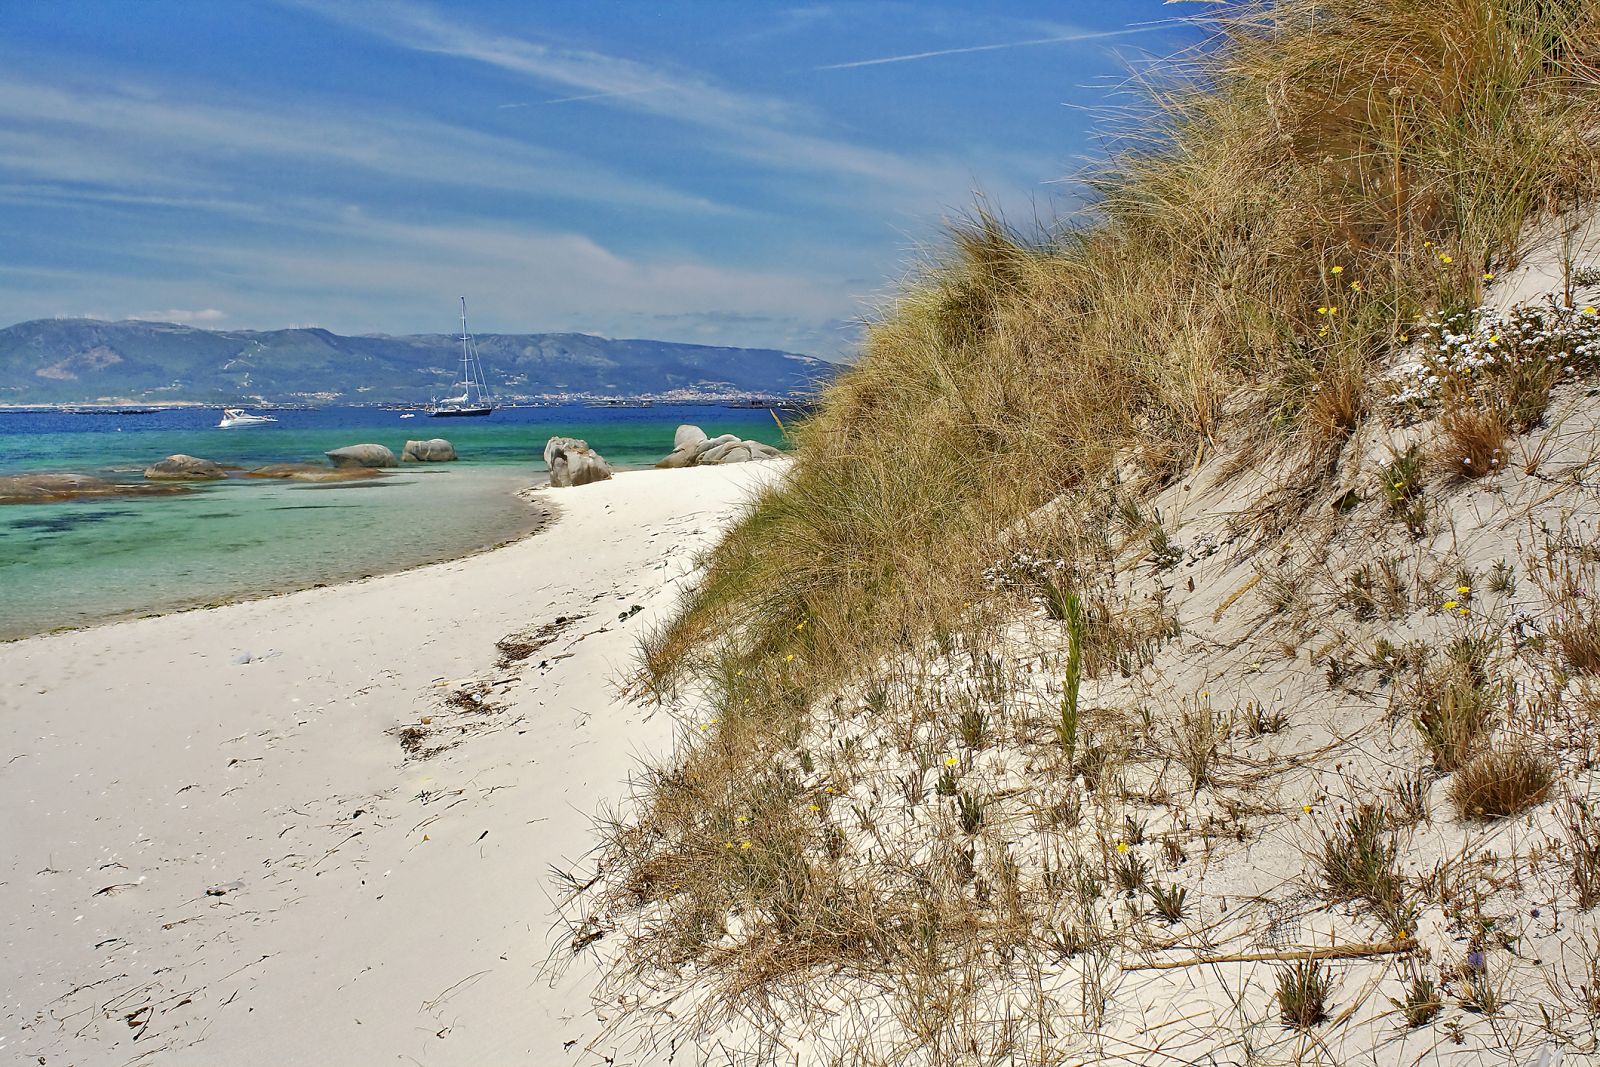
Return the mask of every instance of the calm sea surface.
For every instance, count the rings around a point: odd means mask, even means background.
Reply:
[[[463,457],[459,463],[404,467],[374,482],[315,484],[246,479],[197,484],[189,495],[0,507],[0,641],[66,627],[334,582],[456,557],[520,536],[536,526],[538,512],[516,496],[516,490],[544,481],[543,446],[553,434],[584,438],[617,468],[648,466],[671,450],[674,429],[682,422],[782,446],[783,437],[768,411],[704,406],[657,406],[649,408],[544,407],[501,410],[484,419],[400,419],[400,412],[355,407],[275,412],[278,425],[224,430],[215,427],[220,410],[193,409],[134,415],[0,412],[0,474],[55,469],[136,479],[144,466],[172,453],[185,453],[249,468],[275,462],[324,461],[323,451],[358,442],[383,443],[399,454],[406,438],[446,437]]]

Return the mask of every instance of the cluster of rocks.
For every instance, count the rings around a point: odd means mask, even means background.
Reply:
[[[739,439],[736,435],[726,434],[711,439],[699,426],[685,424],[678,427],[674,434],[674,450],[656,464],[657,468],[677,468],[693,466],[737,463],[769,459],[781,455],[781,451],[760,441]]]
[[[173,454],[144,468],[142,482],[116,482],[91,475],[53,472],[0,476],[0,504],[57,502],[99,496],[162,495],[189,491],[177,483],[221,480],[233,475],[250,478],[281,479],[309,482],[342,482],[378,477],[382,469],[398,467],[403,463],[433,463],[454,461],[459,457],[449,441],[439,438],[427,440],[408,440],[399,459],[386,445],[361,443],[325,452],[332,466],[310,463],[279,463],[248,470],[185,454]]]
[[[408,463],[450,462],[459,458],[449,440],[408,440],[400,457],[379,443],[360,443],[325,452],[331,466],[309,463],[279,463],[247,470],[184,454],[174,454],[148,466],[143,472],[146,482],[168,483],[221,480],[235,474],[243,477],[318,482],[336,482],[378,477],[381,471]],[[181,487],[114,483],[87,475],[69,474],[44,474],[0,477],[0,503],[27,502],[74,499],[82,496],[186,491]],[[662,469],[766,460],[781,455],[780,450],[756,440],[743,440],[729,433],[712,439],[700,427],[686,424],[676,428],[673,451],[655,465]],[[611,465],[584,440],[567,437],[551,437],[543,449],[552,487],[578,486],[612,478]]]
[[[348,481],[376,476],[380,470],[411,462],[449,462],[459,458],[450,442],[440,438],[427,440],[408,440],[399,459],[388,447],[373,443],[361,443],[332,450],[325,453],[332,467],[309,463],[279,463],[248,470],[222,465],[210,460],[182,454],[172,455],[144,469],[144,478],[153,481],[202,481],[223,479],[233,472],[245,477],[320,482]]]
[[[386,446],[370,443],[356,444],[324,453],[336,467],[346,468],[357,467],[377,469],[397,467],[403,463],[452,462],[459,458],[451,443],[441,437],[427,440],[407,440],[399,458]]]
[[[673,451],[655,465],[659,468],[677,468],[693,466],[738,463],[770,459],[781,455],[781,451],[760,441],[743,439],[729,433],[712,439],[698,426],[683,424],[675,431]],[[550,486],[559,488],[586,484],[611,478],[613,472],[606,460],[583,440],[566,437],[551,437],[546,444],[544,458],[550,473]]]

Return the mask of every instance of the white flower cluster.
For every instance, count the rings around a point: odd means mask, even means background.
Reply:
[[[1049,584],[1069,564],[1063,559],[1051,559],[1037,556],[1024,552],[1018,552],[1006,560],[997,561],[983,572],[983,579],[988,586],[995,589],[1032,589]]]
[[[1600,315],[1592,305],[1574,309],[1560,305],[1552,294],[1543,303],[1519,305],[1505,311],[1484,307],[1428,321],[1420,326],[1422,349],[1420,357],[1396,367],[1389,376],[1394,404],[1402,407],[1425,410],[1436,406],[1446,385],[1481,379],[1542,363],[1563,377],[1600,370]]]

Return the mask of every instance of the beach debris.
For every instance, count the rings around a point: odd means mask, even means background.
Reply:
[[[336,468],[389,468],[398,466],[399,462],[391,450],[385,446],[373,443],[361,443],[331,450],[324,453]]]
[[[566,630],[583,619],[583,615],[569,616],[562,615],[530,634],[526,633],[508,635],[495,643],[500,655],[497,667],[503,669],[527,659],[552,643]]]
[[[416,753],[420,748],[427,735],[427,731],[419,726],[406,726],[399,731],[399,742],[402,748],[408,755]]]
[[[544,460],[550,472],[550,487],[574,487],[612,478],[612,469],[601,455],[590,448],[585,440],[557,436],[549,439],[544,450]]]
[[[618,621],[626,621],[643,610],[642,605],[635,604],[618,615]]]
[[[142,474],[146,479],[164,481],[219,480],[227,477],[226,469],[214,461],[183,454],[173,454],[145,468]]]
[[[443,462],[456,461],[458,456],[452,444],[447,440],[440,438],[425,440],[407,440],[404,445],[400,462]]]
[[[207,888],[204,895],[211,897],[221,897],[243,888],[243,884],[240,880],[228,883],[221,884]]]
[[[137,887],[137,883],[119,883],[106,886],[96,891],[93,896],[112,895],[124,889]]]

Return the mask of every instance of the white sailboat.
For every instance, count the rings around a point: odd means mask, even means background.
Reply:
[[[431,404],[426,413],[431,417],[463,417],[486,416],[495,411],[496,405],[485,384],[475,342],[468,327],[465,297],[461,298],[461,316],[462,330],[461,379],[457,386],[461,395],[440,399]]]

